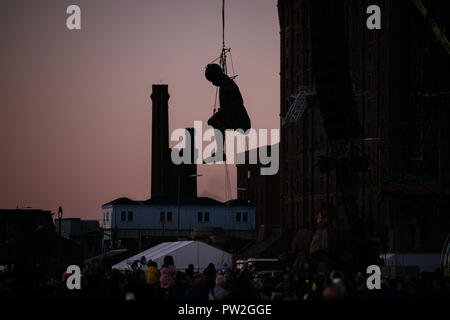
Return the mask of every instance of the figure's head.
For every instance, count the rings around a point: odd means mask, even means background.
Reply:
[[[212,83],[213,85],[218,86],[221,84],[223,77],[223,72],[221,68],[218,64],[208,64],[206,67],[205,71],[205,75],[206,79]]]

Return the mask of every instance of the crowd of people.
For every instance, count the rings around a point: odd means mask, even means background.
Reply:
[[[301,267],[294,270],[287,267],[275,274],[258,272],[255,267],[244,265],[241,269],[231,268],[217,269],[212,263],[200,273],[192,264],[184,271],[177,270],[172,256],[166,256],[161,266],[151,260],[143,267],[122,271],[105,267],[102,263],[95,262],[84,267],[81,278],[81,290],[67,290],[66,282],[69,275],[65,273],[60,278],[49,275],[40,275],[35,271],[16,270],[0,273],[0,298],[13,298],[30,297],[42,299],[100,299],[123,300],[196,301],[216,300],[221,301],[248,301],[305,300],[309,301],[326,300],[402,300],[406,301],[425,300],[450,300],[450,281],[438,272],[426,274],[417,279],[410,276],[390,280],[382,278],[380,290],[369,290],[366,284],[367,276],[361,273],[351,274],[337,270],[326,272],[316,270],[310,263],[304,262]]]

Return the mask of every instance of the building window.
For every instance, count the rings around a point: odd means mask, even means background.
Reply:
[[[241,222],[241,212],[237,212],[236,215],[236,222]]]
[[[245,212],[243,214],[243,222],[247,222],[248,220],[248,214],[249,213]]]
[[[202,216],[202,212],[198,212],[198,222],[202,222],[203,218]]]
[[[209,214],[209,212],[205,212],[204,215],[204,220],[205,222],[209,222],[209,217],[210,219]]]
[[[167,212],[167,222],[171,222],[172,220],[172,212]]]
[[[121,214],[121,221],[126,221],[126,211],[122,211]]]
[[[165,212],[160,212],[160,221],[163,222],[165,221]]]
[[[130,211],[128,213],[128,221],[132,221],[133,219],[133,213],[134,212]]]

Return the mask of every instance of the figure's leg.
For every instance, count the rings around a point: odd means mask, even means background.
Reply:
[[[214,129],[215,138],[216,144],[216,149],[214,153],[209,157],[203,160],[205,164],[221,162],[226,161],[226,159],[224,151],[224,130],[216,129]]]
[[[224,149],[225,141],[225,132],[223,129],[222,129],[215,130],[216,150],[215,154],[222,159],[223,162],[225,159]]]

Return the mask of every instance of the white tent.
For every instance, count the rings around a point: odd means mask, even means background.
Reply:
[[[121,270],[131,270],[131,265],[136,261],[140,261],[144,257],[147,262],[151,260],[155,261],[158,265],[158,268],[161,268],[164,262],[164,257],[168,255],[172,256],[177,270],[183,271],[187,268],[189,264],[193,264],[196,271],[202,271],[207,267],[209,263],[213,263],[218,270],[226,266],[230,267],[232,263],[232,255],[224,251],[199,241],[178,241],[176,242],[165,242],[144,251],[138,254],[116,264],[111,268]],[[146,270],[147,266],[145,265],[141,269]]]

